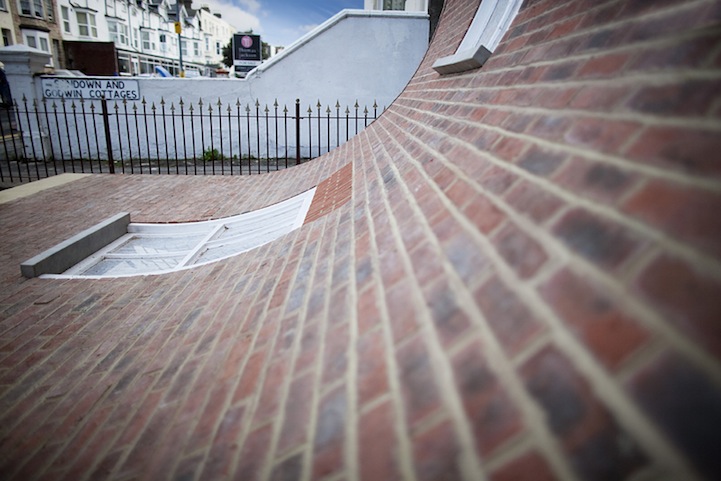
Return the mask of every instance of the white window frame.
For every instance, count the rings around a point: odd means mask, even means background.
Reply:
[[[454,54],[449,56],[440,58],[433,64],[433,68],[440,74],[446,74],[462,72],[480,67],[486,62],[498,45],[521,7],[523,0],[483,0],[479,6],[472,23],[458,48]]]
[[[7,5],[5,0],[0,0],[0,10],[3,11],[8,11]]]
[[[71,29],[70,12],[69,8],[65,6],[61,6],[61,15],[63,26],[63,31],[66,33],[71,34]]]
[[[45,18],[45,6],[43,0],[18,0],[18,14],[21,16],[27,16],[39,18]],[[38,12],[38,6],[41,9]],[[26,5],[27,7],[22,6]]]
[[[116,44],[126,46],[130,44],[130,42],[128,27],[124,23],[115,21],[108,21],[108,26],[110,39],[116,43]]]
[[[79,36],[84,37],[98,38],[97,24],[94,12],[83,10],[79,11],[76,11],[76,18],[78,25],[78,30]],[[84,14],[86,18],[86,22],[82,22],[80,16]],[[86,33],[83,33],[83,28],[86,28]]]
[[[35,48],[50,54],[52,54],[52,50],[48,33],[35,30],[25,29],[20,31],[24,44],[32,48]]]

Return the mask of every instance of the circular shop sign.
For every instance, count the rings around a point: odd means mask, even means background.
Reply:
[[[243,36],[241,39],[241,45],[245,48],[249,48],[253,45],[253,41],[251,37],[247,36]]]

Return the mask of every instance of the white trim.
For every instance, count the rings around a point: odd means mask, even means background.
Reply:
[[[457,73],[476,68],[481,67],[497,47],[521,7],[523,0],[482,0],[471,25],[458,48],[454,54],[437,59],[433,66],[436,71],[441,74]]]

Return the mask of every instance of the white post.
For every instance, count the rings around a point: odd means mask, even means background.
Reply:
[[[4,69],[10,88],[13,100],[21,110],[25,108],[23,99],[27,99],[27,108],[32,111],[34,103],[42,100],[41,84],[38,76],[45,73],[46,67],[51,61],[52,54],[20,44],[11,46],[0,48],[0,60],[4,65]],[[42,149],[40,142],[47,143],[48,137],[42,126],[42,122],[34,122],[31,128],[27,129],[27,117],[17,118],[18,126],[24,126],[23,133],[23,141],[28,155],[32,155],[34,144],[37,155]]]

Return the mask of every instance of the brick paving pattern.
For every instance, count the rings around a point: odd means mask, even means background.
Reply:
[[[496,52],[481,69],[442,77],[430,68],[435,59],[455,51],[478,5],[478,0],[446,0],[437,33],[421,66],[399,99],[371,126],[342,147],[310,163],[279,172],[249,177],[96,175],[0,205],[0,480],[385,480],[718,479],[721,474],[721,323],[721,180],[718,157],[721,146],[721,8],[712,0],[650,2],[527,0]],[[56,243],[120,211],[130,211],[133,222],[176,222],[225,217],[274,203],[318,185],[324,185],[313,219],[300,229],[254,251],[207,266],[161,276],[98,280],[22,279],[18,264]]]

